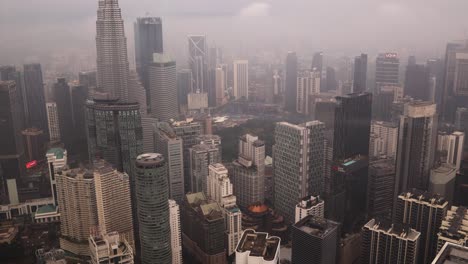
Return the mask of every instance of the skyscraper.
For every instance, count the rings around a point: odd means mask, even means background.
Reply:
[[[136,103],[138,103],[140,107],[140,113],[142,117],[144,117],[148,116],[148,104],[150,103],[149,96],[148,98],[149,91],[144,88],[137,75],[135,71],[131,71],[129,75],[129,102]]]
[[[375,86],[375,91],[378,92],[381,86],[392,85],[399,85],[399,59],[397,53],[382,53],[384,54],[379,54],[376,60]]]
[[[297,87],[298,67],[298,63],[297,56],[295,52],[288,52],[286,59],[286,65],[285,88],[285,108],[287,111],[295,113],[297,108],[296,104],[297,96]]]
[[[215,91],[216,97],[215,95],[216,101],[216,106],[221,106],[224,102],[224,98],[227,82],[226,78],[228,74],[224,71],[228,70],[224,67],[218,66],[220,67],[217,67],[215,72],[216,76],[215,75],[216,82],[215,87],[216,85]]]
[[[142,117],[141,119],[142,124],[143,140],[143,152],[148,153],[154,152],[155,150],[155,131],[158,121],[156,118],[148,117]]]
[[[369,142],[371,122],[372,94],[367,93],[361,94],[351,94],[335,98],[337,101],[337,106],[335,110],[334,139],[334,147],[333,156],[334,160],[342,160],[353,157],[357,155],[361,155],[368,156],[369,152]]]
[[[316,71],[307,71],[299,75],[297,82],[297,98],[296,107],[297,107],[296,111],[301,114],[306,115],[312,114],[313,110],[313,103],[310,97],[320,94],[320,85],[321,81],[320,76],[320,72]]]
[[[56,206],[58,205],[57,182],[55,175],[56,177],[56,172],[57,172],[62,169],[67,165],[67,152],[65,149],[61,148],[52,148],[47,151],[46,156],[48,166],[49,178],[51,186],[51,189],[52,197],[54,201],[54,205]]]
[[[424,65],[416,64],[406,66],[405,80],[404,95],[412,97],[413,99],[422,100],[426,101],[431,100],[431,94],[429,82],[430,81],[428,68]]]
[[[132,213],[130,187],[130,183],[128,174],[119,172],[108,163],[102,160],[94,164],[94,176],[96,196],[97,214],[100,231],[104,233],[116,232],[133,246],[134,244],[133,219]]]
[[[207,50],[206,35],[188,35],[189,60],[189,66],[192,72],[193,87],[191,92],[207,92]]]
[[[455,125],[456,129],[465,133],[465,135],[468,135],[468,108],[458,108],[456,112]],[[468,149],[468,139],[466,139],[464,144],[464,148],[467,149]]]
[[[337,251],[339,235],[339,223],[334,222],[317,216],[309,215],[292,226],[292,250],[291,257],[292,263],[299,264],[322,264],[335,263],[337,255]]]
[[[220,150],[217,145],[209,144],[201,144],[193,146],[190,150],[190,163],[191,171],[190,169],[192,193],[201,192],[208,193],[208,184],[207,180],[209,173],[209,165],[212,164],[221,162],[221,155]]]
[[[97,10],[96,33],[97,67],[97,90],[107,94],[108,98],[115,99],[119,99],[125,103],[128,99],[128,88],[129,66],[127,54],[127,41],[124,30],[124,22],[121,15],[121,10],[117,0],[99,0],[98,10]]]
[[[232,163],[231,172],[233,176],[234,192],[237,198],[237,204],[243,208],[246,208],[252,204],[263,203],[265,198],[264,192],[265,186],[265,143],[257,138],[259,137],[247,134],[239,138],[239,158]]]
[[[60,128],[58,114],[57,104],[54,102],[50,102],[46,104],[48,123],[48,129],[50,137],[50,142],[57,142],[61,140],[60,132]]]
[[[367,197],[367,213],[369,218],[381,217],[390,218],[392,214],[393,202],[393,194],[394,196],[393,188],[395,180],[395,160],[390,158],[391,159],[380,159],[370,162],[369,167],[368,183],[367,190],[368,190]]]
[[[328,67],[326,68],[326,72],[325,87],[324,85],[325,91],[331,91],[338,90],[338,82],[336,78],[336,72],[334,68],[332,67]]]
[[[414,229],[421,233],[420,240],[420,245],[418,255],[419,263],[431,263],[437,251],[437,234],[448,209],[448,202],[443,197],[414,189],[407,192],[401,193],[398,197],[396,208],[395,220],[401,222],[410,226]]]
[[[395,160],[396,158],[398,138],[398,125],[393,123],[378,121],[374,121],[371,123],[370,146],[370,151],[369,155],[371,159],[373,158],[386,157],[391,158]]]
[[[55,176],[56,182],[61,225],[60,226],[61,233],[60,244],[60,248],[76,255],[90,256],[90,251],[87,243],[91,228],[97,227],[98,221],[96,202],[94,176],[92,171],[81,168],[68,170],[67,169],[56,171]]]
[[[67,82],[65,78],[58,78],[56,82],[53,87],[53,94],[55,102],[57,106],[59,124],[61,139],[67,149],[72,149],[74,138],[75,132],[73,124],[72,104],[71,101],[70,87]],[[69,151],[72,153],[75,151]]]
[[[460,171],[463,153],[464,144],[465,140],[465,132],[456,131],[450,134],[443,133],[439,133],[437,141],[437,150],[441,153],[438,155],[442,155],[443,161],[454,166],[458,172]]]
[[[394,198],[403,192],[415,188],[422,190],[427,190],[429,182],[429,174],[434,162],[434,154],[436,146],[437,132],[437,122],[436,105],[429,102],[413,102],[405,105],[404,115],[401,116],[399,130],[397,159],[396,172],[397,173]]]
[[[80,85],[85,86],[88,91],[88,96],[92,98],[96,90],[97,84],[97,72],[95,71],[86,71],[82,72],[79,72],[78,76]]]
[[[246,60],[236,60],[233,67],[234,71],[234,97],[237,99],[245,98],[244,99],[248,100],[249,96],[249,82],[248,61]]]
[[[355,57],[354,62],[354,73],[353,92],[355,93],[359,93],[366,92],[367,90],[367,58],[368,58],[367,54],[362,54],[359,56]]]
[[[169,200],[170,223],[171,235],[172,262],[172,264],[182,264],[182,248],[181,229],[180,212],[179,205],[173,200]]]
[[[181,108],[180,111],[183,112],[183,108],[185,109],[187,106],[188,94],[192,92],[193,90],[192,75],[192,71],[189,69],[183,69],[177,72],[177,81],[178,101]]]
[[[298,200],[310,194],[321,194],[323,191],[324,181],[323,174],[324,152],[324,135],[323,137],[324,124],[318,121],[313,121],[300,125],[295,125],[284,122],[277,123],[275,130],[275,144],[273,148],[274,176],[274,202],[276,210],[285,217],[288,222],[293,223],[295,214],[295,207]]]
[[[155,54],[152,63],[148,66],[150,100],[151,110],[151,116],[163,122],[167,122],[172,119],[176,119],[178,116],[178,110],[177,84],[176,77],[177,79],[176,63],[167,54]]]
[[[88,86],[79,85],[75,83],[71,87],[71,104],[72,102],[71,110],[72,108],[73,134],[72,132],[73,139],[72,144],[74,153],[79,154],[82,159],[86,160],[88,154],[87,147],[86,128],[86,124],[85,107],[87,99],[89,98],[88,93]]]
[[[135,49],[136,69],[141,81],[142,81],[144,88],[148,90],[149,88],[148,66],[153,62],[153,53],[163,53],[163,38],[162,21],[160,17],[139,17],[134,24],[135,40]]]
[[[420,239],[421,233],[413,229],[408,225],[393,223],[389,220],[381,220],[371,219],[362,229],[361,263],[378,264],[382,263],[403,264],[414,264],[421,263],[419,261],[417,252],[420,247]]]
[[[295,219],[294,223],[296,223],[310,215],[316,216],[322,218],[324,217],[324,211],[325,209],[324,204],[324,200],[319,197],[321,196],[307,196],[303,198],[302,198],[295,208]]]
[[[23,138],[25,157],[27,161],[41,160],[44,158],[46,142],[43,131],[37,128],[27,128],[21,132]]]
[[[27,125],[29,127],[36,127],[44,131],[48,131],[47,128],[47,118],[45,105],[44,84],[42,73],[41,64],[25,64],[24,67],[24,79],[25,97],[26,101],[24,103],[27,109],[26,113]]]
[[[162,155],[153,153],[139,155],[136,160],[136,184],[135,189],[137,201],[138,222],[141,247],[141,262],[145,264],[150,264],[155,262],[163,264],[168,264],[172,263],[171,239],[170,216],[168,199],[169,199],[166,162]]]
[[[312,65],[311,69],[317,68],[315,69],[321,73],[323,70],[323,52],[317,52],[313,54]]]

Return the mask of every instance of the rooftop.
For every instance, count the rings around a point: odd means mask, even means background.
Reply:
[[[460,207],[452,206],[452,208],[448,211],[446,216],[441,225],[439,232],[439,238],[442,237],[449,239],[453,241],[458,241],[465,244],[468,240],[468,211],[466,207]]]
[[[296,228],[312,236],[318,237],[322,238],[327,236],[331,232],[339,227],[339,223],[330,220],[315,216],[309,215],[293,225],[295,229]]]
[[[457,245],[450,243],[447,242],[441,249],[433,261],[432,264],[464,264],[468,263],[468,247],[465,247]]]
[[[307,196],[301,199],[301,200],[297,206],[304,209],[308,209],[319,204],[325,202],[319,197],[321,196]]]
[[[64,156],[66,152],[67,151],[62,148],[52,148],[47,151],[47,154],[52,154],[58,159],[63,159]]]
[[[400,199],[408,200],[412,200],[414,202],[424,202],[432,205],[441,206],[445,206],[449,203],[445,200],[445,198],[437,194],[433,194],[427,191],[423,191],[415,189],[412,190],[401,194],[399,196]]]
[[[213,221],[218,220],[223,218],[223,213],[221,208],[217,202],[211,201],[207,199],[203,192],[199,192],[197,193],[190,193],[186,195],[187,202],[189,203],[193,210],[197,211],[202,213],[206,220],[211,221]]]
[[[137,165],[142,166],[163,166],[165,161],[163,155],[156,153],[146,153],[138,156],[136,161]]]
[[[53,213],[57,212],[57,208],[53,205],[44,205],[46,206],[42,206],[37,209],[36,214],[37,215],[42,214],[46,214]]]
[[[395,236],[399,238],[414,241],[416,241],[419,237],[421,233],[413,229],[408,225],[400,223],[392,223],[392,221],[387,219],[372,219],[363,227],[376,232],[381,232],[390,235]]]
[[[255,257],[260,257],[267,261],[271,261],[275,259],[277,255],[280,245],[280,238],[278,237],[271,236],[267,233],[260,232],[256,232],[251,229],[245,230],[239,243],[237,247],[236,251],[242,253],[246,252],[250,252],[248,256]]]

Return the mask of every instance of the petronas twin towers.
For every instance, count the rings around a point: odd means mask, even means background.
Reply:
[[[97,71],[98,91],[106,95],[108,99],[118,99],[122,102],[127,102],[129,97],[129,90],[128,86],[129,74],[129,64],[127,54],[127,44],[124,29],[124,23],[121,14],[121,10],[117,0],[99,0],[99,4],[97,13],[96,32],[97,64]]]

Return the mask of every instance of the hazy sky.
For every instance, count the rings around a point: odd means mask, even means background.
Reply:
[[[150,15],[162,17],[165,35],[165,50],[180,57],[186,53],[186,34],[207,34],[208,41],[231,50],[234,54],[247,52],[251,53],[260,49],[275,51],[297,50],[301,54],[309,54],[318,50],[336,54],[346,54],[350,55],[362,52],[374,53],[387,50],[420,55],[434,56],[442,54],[447,40],[468,38],[468,0],[261,0],[257,1],[241,0],[119,0],[125,22],[130,56],[133,50],[133,28],[131,24],[138,16]],[[11,63],[20,63],[36,56],[54,53],[79,53],[94,56],[95,27],[97,0],[0,0],[0,64]]]

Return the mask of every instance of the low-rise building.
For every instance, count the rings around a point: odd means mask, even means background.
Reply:
[[[258,232],[248,229],[244,231],[242,236],[237,246],[236,251],[236,264],[275,264],[279,262],[280,256],[280,248],[281,240],[279,237],[271,236],[267,233],[263,232]]]

